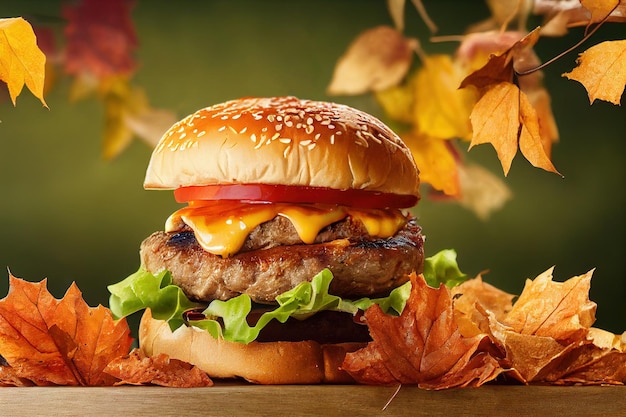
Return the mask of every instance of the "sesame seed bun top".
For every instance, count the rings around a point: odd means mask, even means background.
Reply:
[[[366,190],[398,194],[419,196],[419,173],[410,151],[397,135],[378,119],[366,113],[347,106],[333,103],[298,99],[294,97],[276,97],[272,98],[245,98],[226,102],[202,109],[179,121],[166,132],[154,150],[147,171],[144,184],[145,189],[175,189],[179,187],[218,184],[271,184]]]

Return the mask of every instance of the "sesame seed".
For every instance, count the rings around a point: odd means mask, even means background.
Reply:
[[[293,126],[293,122],[289,121],[288,122],[286,119],[285,124],[287,127],[291,127]]]
[[[276,125],[275,126],[275,130],[278,131],[282,130],[283,124],[281,123]]]
[[[272,136],[271,140],[275,140],[279,138],[280,137],[280,133],[278,132],[277,132]]]
[[[224,115],[219,119],[223,120],[227,120],[229,118],[228,115]]]
[[[312,117],[308,117],[306,121],[307,125],[312,125],[314,120],[313,119]]]
[[[256,143],[257,139],[256,134],[252,133],[254,134],[251,134],[250,139],[254,142]]]
[[[328,124],[328,128],[332,130],[333,128],[334,130],[336,126],[333,124]]]
[[[315,120],[319,122],[321,122],[323,118],[322,117],[320,114],[316,114],[315,116]]]
[[[283,157],[286,158],[287,158],[288,155],[291,150],[291,145],[288,145],[285,149],[283,153]]]
[[[303,146],[307,146],[313,142],[310,140],[303,140],[305,141],[301,141],[299,144]]]
[[[280,121],[279,122],[283,120],[283,117],[281,115],[277,115],[279,116],[276,116],[276,121]]]
[[[197,136],[199,138],[205,135],[206,133],[206,131],[202,131],[198,133]]]
[[[288,144],[292,142],[292,140],[293,139],[289,138],[282,137],[278,139],[280,143]]]
[[[262,132],[267,132],[268,128],[266,127],[264,127],[260,130],[262,130]]]
[[[247,130],[247,126],[243,127],[239,132],[239,134],[242,134],[246,132]]]
[[[335,141],[335,136],[334,134],[330,136],[330,141],[331,145],[334,145]]]
[[[230,126],[228,126],[229,130],[234,134],[237,134],[238,133],[234,127]]]
[[[312,143],[306,147],[309,149],[307,150],[311,150],[315,148],[316,144],[317,143]]]
[[[271,114],[267,116],[267,120],[271,123],[273,123],[275,121],[276,117],[275,115]]]
[[[318,140],[320,138],[321,134],[319,133],[317,133],[314,138],[316,139],[314,140]]]
[[[241,116],[241,114],[234,114],[236,115],[232,116],[232,119],[235,120],[239,119]]]
[[[226,126],[222,126],[217,130],[220,132],[224,131],[226,128]]]
[[[186,137],[186,133],[183,133],[180,135],[180,139],[184,139]]]

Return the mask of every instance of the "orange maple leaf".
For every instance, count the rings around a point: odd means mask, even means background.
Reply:
[[[16,376],[27,379],[38,385],[110,385],[115,382],[114,378],[104,372],[105,367],[115,358],[128,354],[132,341],[126,320],[115,321],[109,310],[102,306],[91,308],[85,303],[77,286],[73,283],[61,300],[56,299],[46,290],[46,280],[36,283],[27,282],[10,275],[9,280],[10,289],[8,295],[0,301],[0,354],[14,371]]]
[[[474,107],[470,116],[473,130],[473,137],[470,144],[470,149],[474,146],[479,144],[490,143],[494,146],[506,177],[507,176],[519,146],[521,152],[532,165],[560,175],[550,160],[544,148],[540,132],[540,123],[536,111],[530,103],[527,96],[515,84],[504,82],[488,86]]]
[[[579,65],[570,72],[562,75],[579,82],[586,88],[591,104],[597,99],[607,101],[619,106],[626,83],[626,40],[616,40],[614,41],[606,41],[591,47],[581,54],[577,61]]]
[[[0,80],[7,83],[11,100],[15,106],[17,97],[21,92],[24,85],[47,107],[43,96],[44,92],[45,66],[46,58],[42,51],[38,48],[35,34],[30,24],[22,18],[0,19]]]
[[[479,386],[493,379],[503,371],[497,360],[486,352],[484,345],[490,342],[484,333],[471,337],[465,337],[460,333],[454,318],[450,290],[443,285],[436,289],[428,286],[422,276],[411,274],[412,289],[406,305],[400,316],[394,317],[386,314],[376,305],[368,309],[364,316],[373,340],[366,347],[355,352],[347,354],[342,366],[357,382],[371,384],[416,384],[423,388],[434,389],[442,389],[454,387]]]

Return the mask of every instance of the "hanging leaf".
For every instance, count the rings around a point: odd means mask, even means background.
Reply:
[[[626,83],[626,40],[617,40],[615,41],[606,41],[591,47],[580,55],[577,61],[579,65],[570,72],[563,74],[564,77],[578,81],[586,88],[591,104],[597,99],[607,101],[619,106]]]
[[[38,48],[35,34],[30,24],[22,18],[14,18],[0,19],[0,80],[8,84],[9,94],[14,105],[17,97],[21,92],[24,85],[47,107],[44,97],[45,66],[46,58],[42,51]]]
[[[519,147],[520,151],[532,165],[558,174],[543,147],[537,114],[524,93],[515,84],[502,82],[488,87],[473,109],[470,117],[473,130],[473,137],[469,148],[479,144],[491,143],[495,148],[503,169],[505,176],[508,175],[513,159]]]
[[[428,183],[435,189],[441,191],[450,196],[457,196],[459,193],[459,181],[457,169],[457,162],[454,154],[451,149],[451,144],[446,140],[415,132],[407,132],[401,135],[403,140],[411,150],[416,163],[420,170],[420,180],[424,183]]]
[[[64,30],[67,41],[65,64],[66,74],[79,75],[85,72],[92,74],[99,79],[114,75],[129,75],[134,71],[136,64],[133,54],[138,46],[138,42],[131,16],[131,11],[133,2],[128,0],[83,0],[75,4],[63,6],[63,16],[68,22]]]
[[[99,93],[105,105],[105,124],[103,138],[103,158],[112,159],[118,156],[131,142],[135,135],[139,137],[152,146],[156,144],[164,132],[178,120],[174,113],[166,110],[153,109],[149,104],[144,92],[141,88],[131,85],[126,77],[110,77],[99,84]]]
[[[413,118],[418,130],[426,135],[442,139],[459,138],[469,140],[471,136],[471,129],[469,118],[472,107],[476,101],[476,96],[473,90],[458,88],[465,74],[461,68],[455,65],[449,55],[434,55],[423,58],[423,64],[416,74],[413,83],[415,101]]]
[[[362,33],[356,38],[342,57],[337,62],[331,82],[327,89],[328,95],[354,95],[361,94],[371,91],[380,91],[398,84],[406,75],[411,65],[416,41],[404,38],[400,32],[388,26],[378,26]]]
[[[479,219],[484,220],[488,220],[491,214],[499,210],[512,198],[513,194],[509,188],[501,178],[496,176],[482,166],[474,164],[458,164],[457,168],[460,192],[459,203],[464,207],[474,212]]]

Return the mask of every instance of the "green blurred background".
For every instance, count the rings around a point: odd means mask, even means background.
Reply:
[[[25,89],[14,108],[9,101],[0,102],[0,186],[3,192],[0,220],[0,264],[19,277],[36,282],[47,277],[49,290],[59,298],[74,280],[90,305],[109,302],[106,286],[137,270],[139,244],[148,234],[163,227],[165,219],[177,206],[170,192],[143,191],[142,184],[151,149],[137,140],[120,157],[108,162],[100,158],[104,107],[95,99],[72,103],[68,101],[69,79],[61,76],[47,97],[48,111]],[[415,211],[427,237],[427,256],[445,248],[456,248],[461,269],[472,275],[487,269],[486,281],[513,293],[520,293],[526,278],[532,278],[555,264],[555,280],[563,280],[596,267],[590,297],[599,304],[596,326],[620,333],[626,329],[626,254],[625,201],[626,109],[599,101],[590,106],[584,89],[578,84],[559,75],[572,69],[576,54],[569,55],[547,68],[544,80],[551,95],[562,141],[553,150],[553,161],[565,179],[534,168],[518,155],[506,181],[515,194],[513,200],[486,222],[455,204],[423,200]],[[174,110],[180,118],[202,107],[241,96],[290,95],[343,102],[385,118],[372,96],[330,98],[324,93],[336,61],[359,32],[380,24],[391,24],[384,0],[254,1],[158,1],[138,0],[132,14],[140,43],[137,54],[139,66],[132,83],[145,89],[153,107]],[[468,25],[489,16],[482,1],[432,1],[424,1],[441,35],[458,34]],[[1,1],[0,17],[23,16],[34,24],[41,21],[62,26],[59,1]],[[543,61],[575,43],[582,36],[578,30],[563,38],[542,39],[536,49]],[[502,175],[493,147],[485,145],[473,148],[466,157]],[[427,40],[427,30],[408,1],[407,9],[408,33]],[[592,40],[624,38],[624,25],[605,25]],[[423,44],[426,52],[452,52],[454,44]],[[0,297],[7,293],[8,279],[0,279]]]

